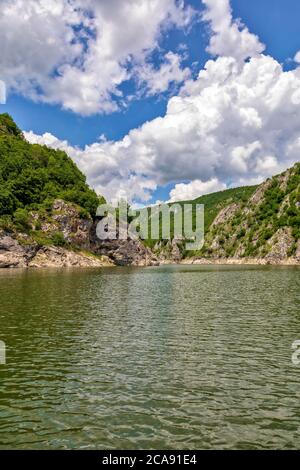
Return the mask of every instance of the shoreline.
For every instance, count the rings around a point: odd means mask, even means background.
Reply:
[[[201,258],[188,260],[186,259],[177,264],[186,265],[241,265],[264,266],[300,266],[300,259],[294,258],[279,259],[253,258],[221,258],[215,259]]]

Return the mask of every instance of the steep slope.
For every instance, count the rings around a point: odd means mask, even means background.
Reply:
[[[38,145],[32,145],[25,140],[20,130],[8,114],[1,114],[0,119],[0,267],[65,267],[69,266],[92,267],[115,264],[129,264],[138,265],[151,264],[155,261],[151,252],[141,242],[128,240],[100,242],[95,235],[96,220],[95,216],[98,205],[105,200],[98,196],[86,183],[85,177],[65,152]]]
[[[48,210],[55,199],[62,199],[76,204],[93,216],[99,204],[99,199],[94,191],[87,186],[85,177],[65,152],[48,148],[44,146],[30,144],[23,138],[22,134],[10,116],[3,113],[0,117],[0,216],[9,216],[5,219],[14,221],[16,211],[21,210],[24,219],[28,210]]]
[[[161,262],[179,262],[183,260],[187,262],[245,262],[281,264],[281,263],[296,264],[300,263],[300,163],[296,163],[294,167],[279,175],[275,176],[259,186],[236,188],[200,197],[192,201],[181,202],[178,204],[205,204],[205,243],[202,249],[198,252],[185,251],[185,245],[184,240],[159,241],[147,240],[146,242],[152,249]]]
[[[193,200],[182,201],[168,205],[171,206],[177,204],[184,206],[184,204],[190,204],[194,206],[198,204],[203,204],[205,208],[204,216],[205,228],[205,233],[208,234],[210,228],[217,215],[224,209],[226,212],[226,208],[241,204],[246,203],[256,190],[258,186],[246,186],[226,190],[202,196]],[[151,247],[155,254],[159,257],[161,261],[166,260],[180,261],[182,258],[196,256],[197,252],[185,252],[183,241],[171,239],[171,241],[160,240],[160,241],[148,239],[145,242],[147,246]],[[173,220],[171,220],[171,237],[173,238]],[[195,223],[195,212],[193,216],[194,221]]]
[[[297,163],[289,170],[268,180],[257,188],[253,195],[245,202],[235,202],[223,208],[217,215],[206,234],[205,244],[199,255],[211,258],[234,258],[238,259],[251,258],[263,259],[267,262],[279,263],[285,260],[300,260],[300,163]]]

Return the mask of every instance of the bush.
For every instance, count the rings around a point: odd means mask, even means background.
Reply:
[[[16,210],[13,215],[13,220],[16,226],[21,229],[24,230],[28,230],[30,227],[30,218],[27,210],[19,208],[19,209]]]
[[[239,239],[245,236],[246,234],[246,230],[243,228],[238,232],[237,237]]]
[[[11,190],[8,189],[4,187],[3,188],[0,180],[0,215],[11,214],[16,210],[18,203],[17,199],[16,199]]]
[[[53,234],[51,238],[53,243],[55,246],[59,246],[61,247],[66,245],[66,241],[62,232],[57,232]]]
[[[266,240],[268,240],[272,237],[273,233],[274,232],[270,229],[266,229],[261,232],[261,236],[262,240],[268,241]]]
[[[11,232],[13,232],[13,226],[12,217],[8,215],[4,215],[0,217],[0,227],[1,227],[5,230]]]

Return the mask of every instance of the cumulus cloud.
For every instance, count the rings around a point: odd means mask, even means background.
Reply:
[[[129,132],[122,140],[114,142],[102,141],[81,149],[69,146],[67,142],[61,142],[51,135],[37,136],[31,133],[26,136],[32,142],[39,142],[66,149],[86,175],[91,185],[109,199],[126,195],[132,200],[148,201],[157,186],[172,183],[176,184],[170,195],[171,200],[194,198],[205,192],[209,192],[231,186],[259,183],[265,178],[282,171],[300,159],[300,68],[285,72],[277,61],[271,57],[262,54],[263,47],[256,36],[252,35],[247,28],[233,19],[228,0],[203,0],[207,7],[204,18],[211,23],[212,33],[209,49],[211,53],[219,55],[215,60],[209,60],[196,79],[187,79],[179,94],[169,100],[165,116],[156,118]],[[156,86],[156,80],[147,78],[151,88]],[[166,70],[165,88],[169,82],[170,76]],[[179,59],[172,56],[173,63],[179,67]],[[161,72],[156,70],[153,77],[158,77]]]
[[[46,134],[41,137],[27,134],[28,140],[44,142],[52,146],[63,145],[87,175],[90,183],[101,193],[110,198],[127,193],[129,198],[147,201],[158,185],[183,181],[194,181],[192,185],[177,185],[170,196],[172,200],[186,194],[196,198],[208,184],[204,191],[210,191],[212,184],[221,185],[211,189],[222,189],[224,184],[232,186],[262,181],[266,177],[283,170],[299,159],[300,143],[300,69],[284,72],[280,64],[272,58],[262,55],[240,65],[235,58],[224,57],[208,61],[196,80],[189,80],[179,96],[172,97],[168,103],[166,114],[144,124],[139,128],[131,130],[122,140],[115,142],[102,142],[87,146],[82,150],[71,147]]]
[[[143,64],[139,66],[138,75],[138,79],[141,84],[145,84],[148,90],[147,94],[150,96],[158,94],[168,90],[172,83],[177,84],[183,82],[190,77],[190,70],[188,67],[182,68],[181,63],[182,59],[180,55],[169,51],[165,56],[164,61],[157,70],[152,64]]]
[[[202,195],[208,194],[226,189],[226,184],[220,182],[215,178],[211,179],[211,180],[204,182],[200,180],[195,180],[188,183],[182,183],[176,184],[174,188],[170,192],[170,202],[183,201],[192,200]]]
[[[298,51],[295,56],[294,59],[295,62],[299,64],[300,64],[300,51]]]
[[[240,20],[233,20],[230,4],[230,0],[202,0],[206,7],[203,17],[204,20],[209,22],[211,27],[212,32],[209,45],[207,50],[211,54],[217,56],[235,57],[239,62],[259,54],[263,52],[265,48],[257,36],[249,32],[248,28],[242,24]]]
[[[0,58],[0,68],[9,89],[34,99],[49,103],[59,103],[65,108],[84,115],[114,111],[118,106],[115,98],[123,98],[119,86],[133,76],[137,78],[142,64],[146,62],[148,56],[157,47],[162,30],[172,26],[183,28],[189,24],[193,15],[192,9],[175,0],[112,0],[108,1],[90,0],[1,0],[0,33],[0,42],[2,46]],[[181,81],[185,76],[179,69],[179,64],[171,56],[166,58]],[[152,92],[155,87],[155,78],[151,77],[151,67],[143,80],[150,83]],[[170,81],[166,76],[164,89]],[[168,73],[162,68],[161,72],[165,77]]]

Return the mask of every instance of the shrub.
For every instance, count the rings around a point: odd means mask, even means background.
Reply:
[[[27,210],[19,208],[19,209],[16,210],[13,215],[13,220],[16,226],[21,229],[24,230],[28,230],[30,227],[30,218]]]
[[[51,237],[52,241],[55,246],[59,246],[61,247],[66,245],[66,241],[62,232],[55,232]]]

